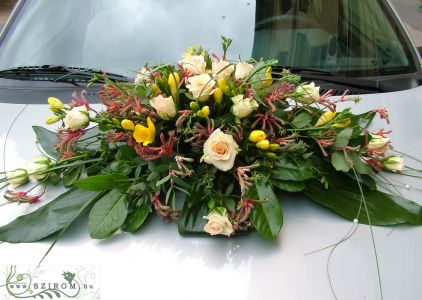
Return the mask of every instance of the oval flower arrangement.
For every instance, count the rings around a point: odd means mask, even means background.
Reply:
[[[350,220],[372,225],[422,224],[421,207],[415,202],[379,191],[372,176],[383,171],[400,172],[404,169],[403,158],[388,154],[390,143],[385,131],[371,132],[367,128],[376,115],[388,121],[387,111],[379,109],[356,115],[349,109],[337,110],[337,104],[345,102],[357,103],[361,99],[345,94],[334,98],[330,90],[321,95],[315,83],[302,83],[300,76],[276,68],[277,61],[250,60],[231,62],[226,59],[226,52],[232,40],[224,38],[222,56],[212,55],[200,47],[190,47],[177,65],[161,65],[142,68],[133,83],[115,82],[102,75],[95,75],[90,83],[103,83],[99,96],[103,109],[98,111],[87,102],[84,95],[73,95],[69,106],[54,97],[47,99],[53,115],[47,120],[48,124],[61,123],[56,133],[34,125],[38,141],[44,153],[28,164],[28,168],[7,172],[2,180],[13,186],[4,193],[9,202],[32,203],[40,200],[42,193],[35,193],[33,189],[13,189],[27,183],[30,177],[38,185],[60,183],[69,188],[65,193],[30,214],[23,216],[0,228],[0,240],[10,242],[34,242],[58,232],[60,236],[85,210],[90,210],[88,228],[92,238],[103,240],[119,230],[136,232],[153,212],[168,222],[177,222],[180,234],[203,234],[232,236],[254,229],[268,239],[276,239],[283,225],[282,207],[276,194],[278,190],[302,194]],[[38,222],[44,226],[32,226]]]

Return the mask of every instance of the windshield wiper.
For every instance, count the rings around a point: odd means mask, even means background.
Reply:
[[[323,70],[306,68],[295,67],[283,66],[277,66],[273,69],[277,71],[282,71],[283,69],[287,69],[296,74],[300,75],[302,79],[307,79],[324,81],[330,83],[338,84],[350,87],[358,88],[373,91],[383,91],[383,90],[378,81],[374,80],[365,79],[339,76],[332,72]]]
[[[26,66],[8,69],[0,71],[0,78],[15,79],[21,80],[38,81],[65,82],[76,84],[80,82],[88,82],[95,74],[107,74],[107,78],[114,81],[129,82],[128,78],[122,75],[88,68],[76,67],[70,67],[58,65],[46,65],[42,66]]]

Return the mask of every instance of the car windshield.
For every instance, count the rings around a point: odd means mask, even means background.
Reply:
[[[220,52],[220,35],[235,39],[228,53],[231,59],[247,58],[264,59],[277,58],[281,66],[324,70],[345,76],[364,77],[411,73],[417,71],[416,57],[409,43],[392,17],[384,1],[375,0],[213,0],[44,0],[26,0],[18,16],[5,33],[0,49],[0,70],[23,66],[60,65],[91,68],[132,76],[145,63],[172,63],[178,60],[181,53],[190,45],[201,44],[205,49]]]

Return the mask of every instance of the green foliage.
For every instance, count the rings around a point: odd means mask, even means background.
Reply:
[[[38,143],[46,154],[51,157],[55,159],[57,159],[59,156],[54,147],[57,143],[58,142],[56,133],[48,130],[45,128],[38,126],[32,126],[33,129],[36,135]]]
[[[261,178],[256,180],[253,187],[247,195],[253,199],[257,199],[262,202],[254,206],[250,219],[257,231],[266,238],[272,240],[276,239],[283,225],[283,216],[279,199],[275,194],[270,184],[263,178]]]
[[[303,181],[311,178],[314,176],[312,164],[309,160],[302,157],[288,154],[284,154],[274,163],[274,167],[271,173],[271,178],[275,180],[288,181]]]
[[[103,194],[99,192],[89,192],[73,188],[62,194],[55,199],[31,213],[19,217],[10,223],[0,228],[0,241],[12,243],[25,243],[39,241],[53,234],[70,225],[88,207]]]
[[[128,196],[117,189],[113,189],[96,202],[89,214],[88,229],[92,238],[97,239],[103,239],[109,237],[119,229],[123,224],[128,214],[128,201],[127,203]]]
[[[118,173],[113,174],[103,175],[92,176],[87,178],[80,179],[74,183],[75,186],[81,189],[89,191],[102,191],[109,190],[127,183],[129,182],[129,178],[125,175]]]

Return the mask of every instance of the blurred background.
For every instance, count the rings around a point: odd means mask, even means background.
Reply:
[[[418,47],[422,46],[422,0],[391,0],[405,24],[408,31],[415,43]],[[16,1],[17,0],[0,0],[0,28],[6,20]]]

